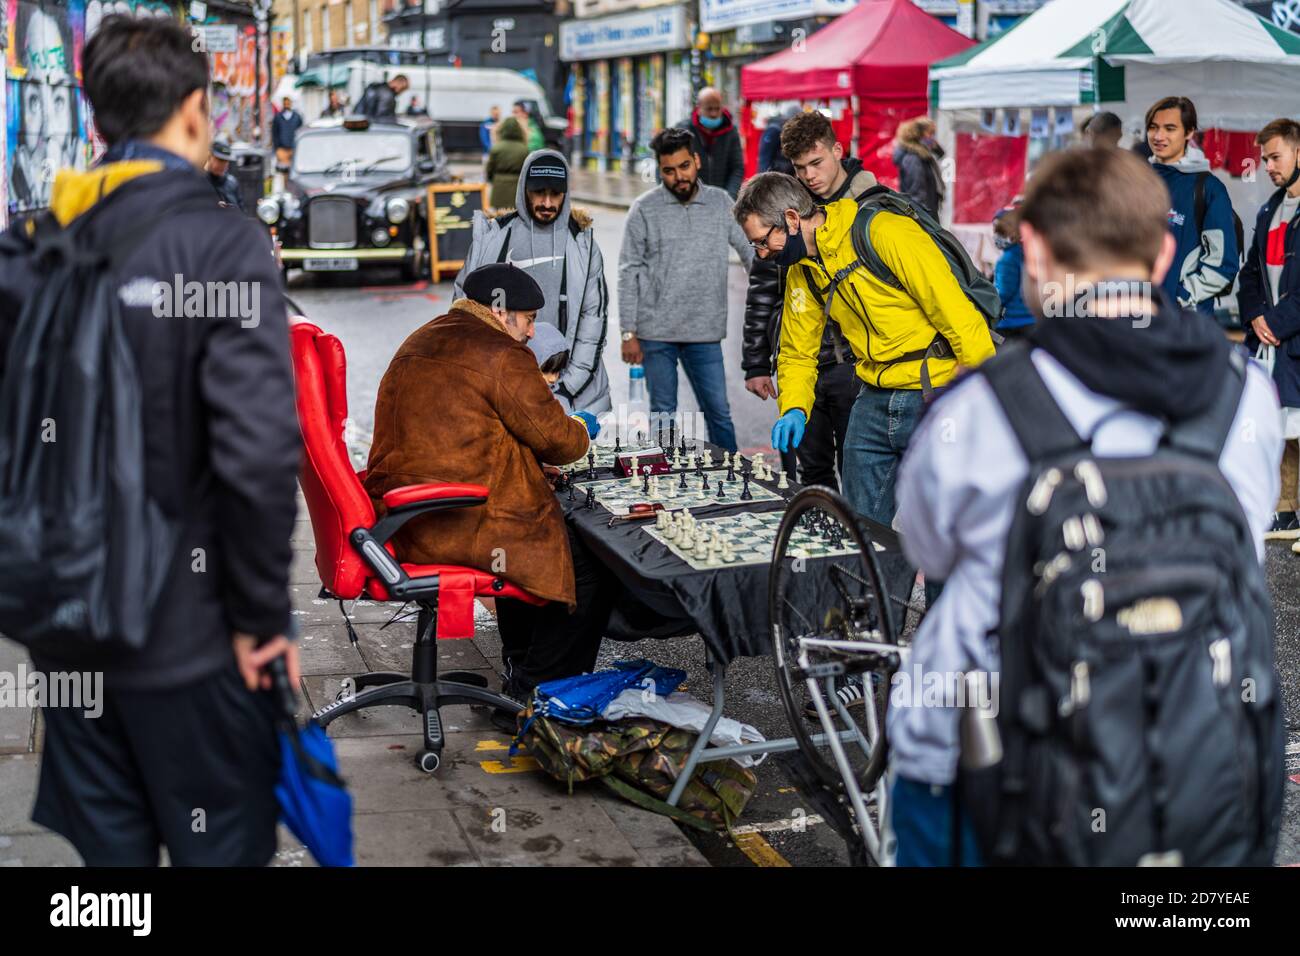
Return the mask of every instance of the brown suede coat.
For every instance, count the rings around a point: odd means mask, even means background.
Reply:
[[[398,554],[403,562],[457,564],[491,571],[538,597],[574,605],[575,590],[572,560],[561,509],[539,463],[566,464],[586,455],[589,443],[585,425],[567,415],[541,375],[532,351],[512,338],[489,308],[467,299],[457,299],[448,314],[436,318],[413,333],[398,350],[380,384],[365,488],[383,514],[382,494],[400,486],[430,482],[464,482],[485,485],[490,492],[486,505],[431,514],[411,520],[394,539]]]

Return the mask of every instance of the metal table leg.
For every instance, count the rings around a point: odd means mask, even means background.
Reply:
[[[726,666],[713,661],[712,655],[706,653],[706,668],[712,677],[713,683],[713,706],[709,718],[697,739],[683,769],[670,794],[667,803],[671,806],[676,807],[704,752],[707,748],[713,731],[723,714],[725,699],[725,680]]]

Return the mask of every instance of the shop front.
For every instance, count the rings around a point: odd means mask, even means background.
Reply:
[[[571,124],[574,163],[593,170],[636,173],[650,155],[649,143],[655,132],[689,114],[691,92],[689,44],[693,33],[686,6],[675,4],[568,21],[560,26],[560,54],[572,75]],[[590,1],[577,7],[578,14],[602,7]]]

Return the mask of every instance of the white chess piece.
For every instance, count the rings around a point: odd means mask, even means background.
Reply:
[[[712,468],[714,465],[712,450],[706,449],[704,453],[704,468]]]
[[[736,557],[734,550],[729,542],[724,542],[721,551],[721,556],[724,563],[730,563],[735,561]]]
[[[659,480],[659,475],[651,475],[649,479],[650,496],[651,500],[657,500],[661,498]]]
[[[777,486],[779,490],[785,490],[789,488],[789,483],[788,476],[785,470],[781,470],[779,477],[779,480]]]

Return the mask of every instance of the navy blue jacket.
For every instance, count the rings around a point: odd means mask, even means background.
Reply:
[[[1269,328],[1282,344],[1277,350],[1273,373],[1281,405],[1294,408],[1300,407],[1300,268],[1296,263],[1300,213],[1292,218],[1285,237],[1285,256],[1277,303],[1273,302],[1266,269],[1266,251],[1270,226],[1275,212],[1283,197],[1283,190],[1278,189],[1260,209],[1256,220],[1254,236],[1247,248],[1246,260],[1241,270],[1238,303],[1241,320],[1246,329],[1246,344],[1253,354],[1260,344],[1249,323],[1262,314]]]
[[[272,123],[272,144],[274,148],[294,149],[296,133],[303,124],[302,115],[296,110],[287,115],[283,110],[275,114]]]
[[[1231,201],[1224,184],[1210,173],[1210,166],[1202,151],[1190,143],[1183,158],[1175,165],[1152,162],[1152,167],[1165,183],[1170,195],[1169,227],[1177,242],[1175,259],[1163,284],[1163,291],[1168,299],[1207,315],[1213,315],[1215,298],[1230,291],[1238,269],[1239,253]],[[1207,206],[1203,232],[1196,221],[1195,202],[1196,184],[1202,173],[1206,174],[1204,187]]]

